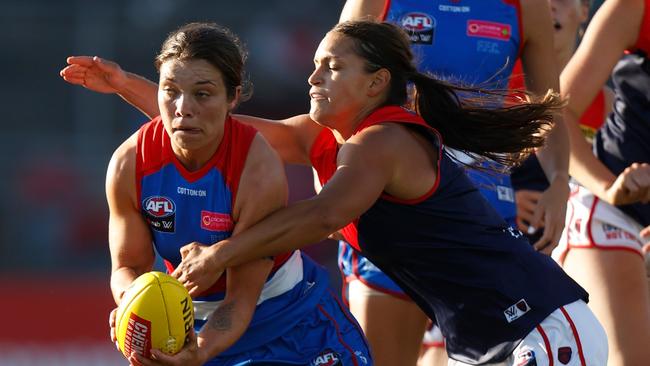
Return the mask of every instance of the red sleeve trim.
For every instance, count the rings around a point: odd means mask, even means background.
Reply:
[[[585,111],[581,117],[579,122],[581,125],[589,127],[595,130],[601,127],[604,121],[605,117],[604,115],[605,111],[605,98],[604,91],[601,89],[600,91],[589,106]]]
[[[232,196],[232,203],[235,203],[241,177],[253,140],[257,134],[257,130],[234,119],[228,118],[225,123],[227,134],[225,133],[219,151],[223,145],[223,151],[215,155],[226,155],[218,159],[217,164],[223,172],[227,180],[227,183],[231,190]]]
[[[382,21],[385,21],[391,4],[391,0],[385,0],[384,5],[382,12],[382,13],[379,19]]]
[[[141,198],[141,185],[143,177],[158,170],[168,159],[169,155],[164,152],[167,145],[165,142],[166,133],[160,115],[149,122],[143,125],[138,132],[138,136],[136,146],[136,170],[135,175],[138,204],[140,204]],[[167,137],[167,144],[169,139]]]

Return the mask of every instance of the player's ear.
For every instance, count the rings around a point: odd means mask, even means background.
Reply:
[[[229,102],[229,110],[232,111],[239,103],[239,102],[241,95],[242,90],[242,86],[240,85],[235,88],[232,99]]]
[[[390,71],[385,68],[381,68],[373,73],[372,77],[369,84],[368,91],[368,95],[373,97],[378,95],[382,93],[385,89],[389,87],[391,76]]]

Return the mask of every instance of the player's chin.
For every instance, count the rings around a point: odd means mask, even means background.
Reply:
[[[329,127],[333,125],[329,122],[331,119],[330,114],[323,108],[319,106],[314,106],[313,101],[309,113],[311,119],[320,125],[325,127]]]

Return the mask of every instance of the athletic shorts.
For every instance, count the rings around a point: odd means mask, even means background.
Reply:
[[[642,250],[645,241],[638,235],[642,229],[640,224],[617,208],[601,200],[581,185],[571,183],[571,193],[568,203],[566,224],[559,244],[552,254],[553,258],[561,264],[564,260],[566,254],[570,248],[588,248],[604,250],[623,250],[635,253],[643,257]]]
[[[355,250],[348,244],[344,241],[339,241],[338,263],[343,279],[343,298],[347,301],[350,282],[356,280],[360,281],[368,287],[381,293],[393,296],[410,301],[410,298],[403,292],[401,288],[386,275],[369,260]]]
[[[328,277],[326,271],[308,257],[304,255],[298,258],[302,259],[303,278],[296,286],[286,293],[270,298],[259,304],[247,331],[236,343],[217,357],[209,361],[206,365],[215,366],[266,365],[353,366],[369,366],[373,365],[368,345],[362,330],[350,312],[340,299],[336,297],[328,287]],[[196,320],[195,329],[204,326],[205,320]],[[293,268],[291,273],[297,272]]]
[[[428,327],[424,334],[422,346],[426,348],[445,348],[444,338],[439,327],[435,324],[433,322],[429,321]]]
[[[603,366],[607,365],[608,349],[607,337],[603,328],[584,301],[578,300],[556,310],[546,318],[530,333],[524,339],[515,349],[510,357],[505,362],[488,364],[492,366],[547,366],[551,365],[562,366]],[[466,364],[458,361],[450,360],[448,366],[461,366]]]

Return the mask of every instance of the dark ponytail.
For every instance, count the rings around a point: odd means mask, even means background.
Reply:
[[[446,145],[474,156],[479,155],[507,165],[519,164],[534,148],[540,147],[544,144],[546,132],[550,129],[553,119],[553,113],[563,106],[558,94],[550,91],[542,98],[536,98],[528,94],[529,100],[522,100],[517,94],[501,90],[491,90],[453,85],[417,71],[413,63],[413,56],[408,35],[395,25],[386,22],[380,23],[369,21],[351,21],[337,24],[331,31],[341,33],[353,41],[355,53],[366,60],[366,70],[371,73],[385,67],[391,74],[391,85],[384,105],[403,105],[415,110],[430,125],[440,132]],[[413,93],[409,96],[409,83],[414,84]]]
[[[423,73],[414,72],[407,78],[416,86],[411,107],[430,125],[440,132],[443,137],[445,145],[472,155],[479,155],[506,165],[515,165],[522,161],[533,149],[544,144],[546,132],[550,130],[553,120],[552,111],[563,107],[558,94],[549,91],[543,98],[536,100],[529,94],[529,101],[525,101],[508,91],[496,90],[485,90],[448,84]]]

